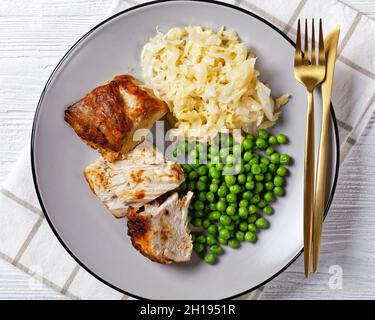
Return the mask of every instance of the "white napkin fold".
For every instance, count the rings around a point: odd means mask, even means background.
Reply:
[[[293,39],[295,38],[295,25],[298,17],[304,18],[319,17],[323,18],[326,32],[337,24],[341,26],[338,60],[336,66],[334,88],[332,101],[335,108],[339,128],[341,159],[342,163],[360,136],[375,108],[375,61],[369,52],[375,52],[375,41],[369,41],[375,33],[375,21],[362,15],[338,1],[331,0],[255,0],[239,0],[235,1],[223,1],[243,7],[265,18],[281,29]],[[70,298],[77,299],[128,299],[128,297],[99,281],[76,263],[59,243],[46,222],[39,205],[33,184],[30,163],[30,151],[28,146],[3,185],[0,195],[0,257]],[[107,16],[140,3],[149,2],[134,0],[114,0]],[[259,299],[264,287],[240,298],[241,299]]]

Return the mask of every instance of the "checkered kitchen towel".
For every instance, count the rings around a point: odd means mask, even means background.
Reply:
[[[340,139],[341,161],[342,163],[360,136],[375,108],[375,60],[373,56],[375,49],[375,41],[368,41],[375,33],[375,21],[362,15],[338,1],[330,0],[238,0],[228,2],[252,11],[268,20],[294,39],[296,21],[298,17],[304,18],[317,17],[323,18],[326,31],[337,25],[341,25],[341,36],[339,45],[338,60],[336,65],[333,100],[339,127]],[[124,295],[110,288],[92,276],[76,263],[62,247],[51,231],[41,211],[35,192],[30,167],[29,149],[28,147],[3,186],[0,195],[0,257],[70,298],[77,299],[128,299]],[[114,0],[107,16],[116,12],[146,1],[130,0]],[[260,297],[262,290],[258,290],[243,299],[255,299]]]

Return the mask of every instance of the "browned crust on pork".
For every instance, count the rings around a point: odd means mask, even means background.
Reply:
[[[130,75],[118,75],[106,84],[96,88],[89,93],[82,99],[70,106],[66,109],[64,119],[75,131],[80,138],[93,148],[97,149],[104,157],[110,161],[120,158],[122,154],[125,154],[142,141],[133,141],[133,135],[136,130],[140,128],[150,128],[154,122],[163,116],[168,110],[166,103],[159,99],[148,89],[144,87]],[[136,106],[129,106],[124,96],[124,92],[136,101]]]
[[[142,215],[137,212],[137,209],[131,208],[130,208],[127,213],[128,222],[127,220],[128,231],[128,235],[130,236],[132,244],[141,254],[153,261],[163,264],[169,264],[174,261],[155,255],[152,250],[152,238],[155,231],[151,227],[150,223],[149,218]]]

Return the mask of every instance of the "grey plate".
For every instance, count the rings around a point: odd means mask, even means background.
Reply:
[[[293,76],[293,60],[294,48],[291,41],[272,25],[251,13],[231,6],[212,2],[169,1],[142,5],[120,13],[101,23],[79,40],[62,59],[51,76],[40,99],[34,122],[32,138],[32,165],[35,185],[42,208],[56,236],[73,257],[92,274],[109,285],[123,292],[134,296],[154,299],[213,299],[233,297],[249,291],[271,279],[288,266],[301,252],[303,246],[302,233],[303,211],[303,157],[305,126],[306,94],[304,88],[296,82]],[[237,250],[227,249],[216,266],[208,266],[194,255],[192,262],[184,265],[162,265],[152,262],[141,255],[133,248],[128,238],[125,220],[115,220],[93,194],[83,178],[82,171],[86,166],[98,158],[98,153],[86,146],[63,120],[63,112],[67,106],[78,100],[91,90],[118,74],[131,72],[141,79],[139,58],[142,47],[155,32],[156,27],[165,32],[171,26],[198,25],[216,29],[222,25],[237,31],[240,36],[258,56],[257,67],[261,73],[261,79],[272,87],[274,97],[289,91],[293,97],[283,111],[283,118],[273,130],[289,135],[291,142],[280,150],[293,156],[294,162],[286,189],[288,194],[274,203],[275,215],[270,217],[271,229],[261,232],[256,245],[244,244]],[[338,138],[334,115],[332,110],[331,195],[331,201],[338,172]],[[317,129],[320,121],[320,109],[316,107]]]

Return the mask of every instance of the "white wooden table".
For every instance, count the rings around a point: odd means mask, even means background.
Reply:
[[[0,5],[0,168],[0,185],[10,171],[20,152],[28,143],[35,108],[44,85],[53,69],[62,56],[78,38],[101,20],[113,0],[1,0]],[[375,299],[375,162],[375,116],[373,116],[362,137],[341,170],[334,201],[328,217],[324,226],[324,230],[320,269],[319,273],[306,280],[303,275],[303,259],[299,259],[285,272],[269,283],[263,295],[264,299],[357,299]],[[12,266],[0,260],[0,299],[65,299],[62,295],[44,286],[30,286],[30,277]],[[375,19],[375,0],[341,0],[356,9]]]

